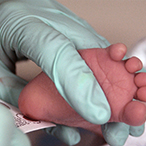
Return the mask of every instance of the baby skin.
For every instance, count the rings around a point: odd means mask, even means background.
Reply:
[[[116,44],[110,46],[105,49],[100,49],[100,48],[81,50],[78,51],[81,56],[89,67],[93,72],[98,82],[103,90],[110,105],[111,109],[111,117],[109,122],[123,122],[130,125],[137,126],[141,125],[145,122],[146,116],[146,106],[143,101],[146,101],[146,94],[144,94],[146,90],[146,73],[134,73],[142,68],[142,63],[138,58],[134,57],[122,62],[122,59],[125,55],[127,51],[125,45],[121,44]],[[58,92],[54,84],[51,80],[46,74],[42,72],[30,82],[26,86],[22,91],[19,98],[19,107],[22,113],[31,118],[53,122],[59,124],[75,127],[80,127],[91,131],[98,134],[100,133],[100,125],[92,124],[85,120],[73,109],[69,105]],[[134,97],[137,100],[133,101]]]

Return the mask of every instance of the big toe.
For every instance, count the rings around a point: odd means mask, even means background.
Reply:
[[[123,44],[117,43],[119,44],[116,44],[112,45],[107,48],[106,48],[109,53],[110,56],[112,60],[117,61],[121,61],[124,57],[127,51],[127,47]]]
[[[139,126],[143,124],[145,122],[146,116],[146,108],[145,104],[142,103],[138,101],[133,101],[129,103],[125,106],[124,112],[122,114],[121,118],[121,122],[123,122],[129,125],[135,126]]]

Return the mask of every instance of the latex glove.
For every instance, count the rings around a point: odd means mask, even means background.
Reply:
[[[102,132],[105,139],[107,143],[111,146],[123,146],[125,143],[129,135],[136,137],[138,137],[142,135],[144,131],[145,125],[137,126],[138,127],[134,126],[130,126],[124,123],[108,123],[104,125],[102,125]]]
[[[0,104],[0,120],[1,118],[0,123],[0,145],[3,146],[20,146],[21,143],[21,146],[30,146],[30,144],[29,140],[25,134],[24,134],[19,130],[15,127],[14,120],[12,115],[9,110],[10,109],[7,109],[4,105]]]
[[[24,58],[28,58],[32,60],[43,69],[43,70],[55,83],[59,91],[62,95],[74,109],[86,119],[94,123],[105,123],[110,117],[110,109],[107,101],[102,90],[96,81],[90,69],[86,65],[77,52],[76,49],[98,47],[105,47],[109,44],[105,39],[97,35],[93,29],[85,22],[80,19],[55,1],[51,1],[45,0],[41,1],[31,0],[21,0],[16,1],[10,0],[11,1],[5,0],[6,1],[1,0],[0,11],[1,16],[0,19],[0,59],[13,73],[15,69],[15,63],[16,61]],[[71,128],[62,127],[57,130],[53,128],[54,129],[50,131],[56,131],[52,133],[65,142],[72,145],[76,143],[81,139],[78,133],[75,129]],[[17,98],[15,101],[12,97],[12,93],[18,98],[17,96],[20,92],[20,86],[16,84],[19,83],[19,79],[12,80],[7,80],[5,84],[8,91],[1,88],[3,92],[5,92],[11,96],[1,96],[5,101],[17,106]],[[15,82],[16,89],[17,91],[12,90],[6,85],[14,86],[13,82]],[[98,94],[100,98],[96,99],[96,104],[93,99]],[[57,133],[62,133],[63,137],[60,138]],[[88,99],[79,99],[81,95]],[[86,105],[88,105],[90,111],[87,111]],[[87,88],[86,81],[90,83]],[[63,130],[65,129],[71,129],[69,130]],[[6,74],[7,77],[10,76]],[[87,90],[85,89],[91,87]],[[87,97],[86,96],[85,96],[88,92]]]
[[[20,146],[20,144],[23,146],[30,146],[30,143],[28,137],[17,128],[16,128],[14,123],[14,119],[8,108],[7,109],[4,105],[0,104],[0,146]],[[1,99],[13,105],[18,107],[18,98],[21,91],[26,83],[25,81],[18,79],[20,78],[16,76],[11,73],[4,64],[0,61],[0,99]]]
[[[0,99],[1,99],[6,102],[11,104],[14,106],[18,107],[18,98],[21,91],[27,83],[27,82],[14,74],[0,61]],[[29,146],[30,144],[28,139],[26,135],[21,132],[16,128],[14,124],[14,120],[12,117],[12,116],[8,110],[0,104],[0,138],[0,146],[20,146],[21,141],[26,141],[25,143],[23,142],[24,146]],[[80,140],[80,135],[77,129],[65,126],[58,125],[57,127],[46,129],[47,132],[48,134],[50,129],[50,134],[56,137],[62,141],[69,145],[73,145],[77,144]],[[7,139],[9,138],[10,140]]]
[[[41,67],[44,72],[52,79],[61,95],[71,106],[76,111],[85,119],[90,122],[97,124],[102,124],[107,122],[110,118],[111,114],[110,107],[104,94],[98,83],[95,78],[92,72],[85,63],[77,51],[78,49],[95,48],[103,48],[108,46],[109,44],[104,38],[100,36],[84,21],[79,18],[57,2],[53,0],[2,0],[3,2],[0,6],[0,34],[1,38],[0,47],[0,58],[10,70],[14,71],[15,67],[14,65],[17,60],[25,57],[30,59],[34,61],[37,65]]]

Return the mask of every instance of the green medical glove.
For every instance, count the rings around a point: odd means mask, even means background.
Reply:
[[[27,82],[14,74],[0,61],[0,99],[14,106],[18,107],[18,98],[20,93],[27,83]],[[20,134],[18,133],[23,133],[16,129],[16,128],[14,124],[14,119],[12,119],[12,116],[9,111],[5,108],[4,109],[0,103],[0,137],[2,137],[4,138],[0,138],[0,146],[2,145],[2,146],[20,146],[21,140],[25,140],[27,136],[24,134]],[[57,137],[59,139],[69,145],[73,145],[77,144],[80,140],[80,135],[77,129],[60,125],[55,126],[57,127],[50,128],[50,134]],[[8,141],[7,138],[8,136],[9,137],[12,139]],[[25,146],[29,146],[26,142],[25,144],[24,142]],[[6,144],[4,145],[3,143],[7,143],[9,144],[7,145]],[[48,134],[49,132],[49,130],[45,130],[47,131]],[[8,143],[10,142],[12,142],[11,145]],[[8,114],[5,113],[8,112]],[[10,121],[9,119],[10,117]]]
[[[24,134],[19,130],[15,127],[14,121],[13,117],[8,108],[7,109],[4,105],[0,104],[0,120],[1,118],[0,123],[0,145],[3,146],[20,146],[21,143],[21,146],[30,146],[30,144],[29,140],[25,134]]]
[[[24,1],[19,0],[17,1],[0,0],[0,12],[1,16],[0,21],[0,60],[13,72],[15,72],[15,62],[22,59],[27,58],[31,59],[42,68],[55,83],[59,91],[73,107],[77,111],[84,117],[88,120],[95,123],[103,123],[109,120],[110,114],[110,109],[106,99],[100,87],[96,81],[91,71],[77,53],[76,49],[98,47],[105,47],[109,44],[105,39],[97,35],[91,27],[87,23],[80,19],[55,1],[50,1],[46,0],[40,1],[33,0],[33,1],[28,0]],[[1,98],[7,102],[17,106],[17,99],[12,98],[13,93],[17,98],[21,90],[21,84],[19,87],[19,79],[14,79],[8,80],[8,78],[4,79],[8,81],[3,81],[5,87],[1,88],[3,92]],[[89,102],[83,102],[87,100],[80,98],[80,102],[78,98],[87,94],[83,92],[86,91],[87,85],[84,88],[84,84],[89,79],[90,85],[88,84],[91,89],[88,89],[90,94],[89,93],[87,97]],[[70,140],[62,140],[68,143],[73,143],[81,138],[77,132],[74,134],[77,140],[75,140],[70,136]],[[100,98],[101,96],[103,100],[97,99],[98,106],[97,104],[92,102],[97,91]],[[70,135],[70,131],[75,131],[74,129],[69,131],[63,129],[62,131],[63,135]],[[88,116],[86,110],[86,105],[89,105],[90,109]],[[10,86],[15,86],[16,91],[11,89]],[[96,114],[92,115],[92,111],[96,111]],[[61,130],[54,130],[60,134]],[[3,94],[9,95],[11,96],[3,96]],[[79,105],[82,105],[81,108],[78,109]],[[17,84],[13,84],[14,81]],[[95,88],[91,87],[95,85]],[[65,97],[69,97],[69,101],[67,98]],[[61,72],[64,70],[66,72]],[[80,78],[75,78],[78,76]],[[76,86],[78,82],[78,86]],[[70,94],[73,92],[74,94]]]
[[[131,135],[135,137],[138,137],[142,135],[144,131],[144,125],[140,126],[130,126],[124,123],[117,123],[111,122],[113,123],[108,123],[101,126],[102,128],[102,132],[105,139],[107,143],[111,146],[123,146],[125,143],[129,135]]]
[[[92,72],[85,63],[77,51],[78,49],[95,48],[103,48],[108,46],[109,44],[105,39],[100,36],[84,21],[79,18],[74,14],[60,4],[53,0],[7,0],[1,3],[0,8],[0,36],[1,40],[0,45],[0,58],[10,70],[14,71],[15,67],[14,65],[16,61],[24,58],[28,58],[34,61],[37,65],[41,67],[44,72],[50,77],[55,84],[57,88],[60,93],[64,98],[71,106],[76,111],[86,120],[96,124],[103,124],[109,120],[111,114],[110,111],[110,107],[104,94],[98,83],[95,78]]]
[[[78,130],[74,128],[69,127],[67,126],[57,125],[57,127],[51,127],[44,130],[49,134],[54,136],[63,142],[69,145],[70,146],[70,145],[74,145],[80,142],[81,138]]]

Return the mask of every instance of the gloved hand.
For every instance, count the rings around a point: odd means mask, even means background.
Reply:
[[[97,34],[86,22],[79,18],[54,0],[0,0],[1,3],[0,8],[0,15],[1,13],[0,22],[0,55],[1,65],[4,66],[4,63],[9,69],[9,73],[4,76],[1,86],[5,86],[2,90],[1,94],[1,98],[6,101],[16,106],[17,104],[17,99],[12,98],[12,94],[19,94],[20,89],[22,86],[19,87],[19,79],[11,79],[11,75],[7,75],[11,72],[15,72],[15,62],[24,58],[28,58],[34,61],[37,65],[41,67],[44,72],[53,80],[57,88],[60,93],[64,98],[81,116],[90,122],[97,124],[104,124],[109,120],[110,116],[110,108],[105,96],[103,92],[92,73],[80,56],[76,50],[80,49],[93,48],[106,48],[109,44],[105,39]],[[11,90],[15,86],[17,93]],[[10,83],[15,81],[15,84]],[[3,95],[7,95],[10,94],[8,97]]]
[[[93,123],[98,124],[102,124],[108,121],[110,117],[110,108],[105,96],[102,90],[96,80],[91,70],[87,66],[81,57],[77,52],[77,49],[96,48],[103,48],[110,44],[105,40],[105,39],[97,35],[87,23],[83,21],[75,15],[53,0],[12,0],[8,1],[8,0],[0,5],[0,33],[1,37],[0,56],[1,61],[13,72],[15,68],[14,63],[18,60],[24,58],[28,58],[34,61],[37,65],[41,67],[44,72],[52,79],[60,93],[69,104],[85,119]]]
[[[4,105],[0,104],[0,120],[1,118],[0,123],[0,145],[3,146],[20,146],[20,143],[23,146],[30,146],[30,144],[29,140],[26,135],[16,128],[15,126],[13,117],[9,110],[10,109],[7,109]]]

